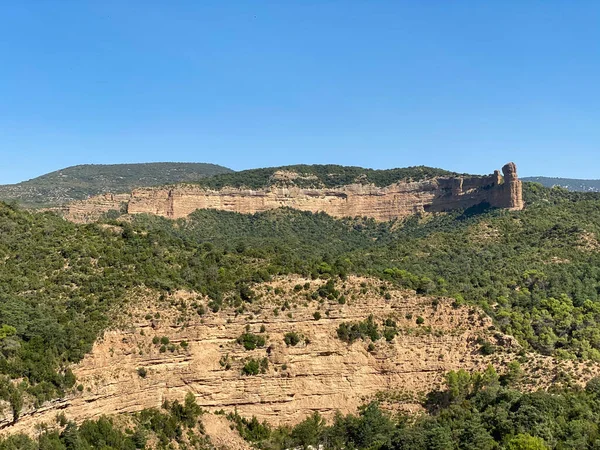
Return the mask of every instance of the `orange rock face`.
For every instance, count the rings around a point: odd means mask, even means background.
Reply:
[[[463,177],[439,178],[416,182],[400,182],[384,187],[356,183],[335,188],[309,189],[292,186],[271,186],[258,190],[231,188],[211,190],[195,185],[180,185],[165,187],[136,189],[131,194],[103,195],[67,205],[65,215],[68,219],[78,222],[94,220],[107,211],[126,209],[129,214],[147,213],[174,219],[186,217],[197,209],[214,209],[245,213],[255,213],[283,207],[289,207],[310,212],[324,212],[334,217],[365,216],[381,221],[386,221],[407,216],[421,211],[440,212],[467,208],[485,203],[493,207],[519,210],[524,207],[521,182],[517,176],[515,163],[509,163],[503,167],[504,179],[497,170],[493,175],[481,177]]]
[[[150,301],[136,296],[132,298],[131,319],[124,318],[118,329],[108,331],[96,342],[92,351],[74,370],[77,380],[86,387],[83,392],[75,391],[38,409],[25,407],[16,425],[9,414],[0,417],[0,433],[32,432],[40,422],[53,423],[57,414],[63,412],[68,418],[79,422],[105,415],[139,411],[145,408],[160,407],[164,400],[183,399],[188,392],[193,392],[199,405],[208,410],[238,411],[241,415],[276,424],[295,424],[316,410],[329,419],[339,410],[345,413],[354,412],[366,397],[391,390],[415,393],[439,387],[447,371],[461,368],[484,370],[493,356],[481,356],[478,351],[477,337],[484,336],[503,348],[510,361],[521,347],[508,335],[498,344],[489,330],[492,320],[478,313],[472,316],[468,307],[454,308],[448,298],[432,308],[432,298],[418,297],[409,291],[391,290],[391,298],[385,301],[379,292],[380,281],[350,276],[346,282],[348,302],[342,305],[335,300],[329,302],[320,319],[316,321],[312,314],[321,306],[316,299],[303,307],[304,293],[295,293],[293,286],[310,282],[312,292],[325,282],[293,277],[254,287],[261,299],[252,305],[254,311],[239,315],[232,310],[224,310],[201,317],[191,308],[185,313],[149,293]],[[366,341],[359,340],[350,345],[337,338],[337,329],[341,322],[366,320],[372,314],[378,324],[389,317],[397,323],[399,334],[392,341],[378,340],[370,352]],[[265,346],[247,351],[236,339],[248,330],[266,338]],[[249,358],[268,359],[268,368],[257,376],[242,375],[242,367]],[[168,337],[175,350],[160,351],[160,344],[152,344],[153,337]],[[297,345],[285,345],[284,334],[292,331],[303,337]],[[176,294],[177,302],[197,300],[197,294],[181,292]],[[278,310],[287,301],[299,306],[288,313]],[[276,295],[266,286],[281,288],[286,294]],[[368,283],[368,293],[361,293],[361,282]],[[147,370],[146,376],[140,377],[137,371],[141,366]],[[423,317],[425,322],[421,327],[415,323],[417,317]],[[156,311],[160,311],[160,319],[153,318]],[[177,321],[185,316],[185,326]]]
[[[483,371],[491,364],[503,374],[508,364],[522,355],[522,348],[515,339],[494,330],[492,320],[477,308],[454,305],[452,299],[432,299],[388,286],[389,299],[381,296],[381,280],[350,276],[340,287],[348,302],[341,304],[336,300],[307,300],[305,293],[314,291],[324,284],[325,280],[311,280],[298,277],[283,277],[253,287],[257,295],[249,310],[242,314],[228,308],[199,316],[191,302],[208,302],[196,293],[179,291],[162,301],[156,291],[133,291],[127,311],[94,345],[93,349],[73,370],[84,390],[71,389],[63,398],[48,402],[37,408],[29,401],[25,406],[18,421],[14,423],[10,407],[0,412],[0,434],[23,432],[34,434],[41,423],[54,424],[59,413],[79,423],[105,415],[136,412],[146,408],[160,407],[164,400],[181,400],[191,391],[202,408],[211,411],[237,411],[244,417],[255,416],[274,425],[296,424],[316,410],[330,420],[336,412],[355,413],[360,405],[380,394],[401,394],[394,403],[409,411],[419,411],[419,396],[443,386],[446,373],[451,370]],[[534,374],[535,383],[525,385],[526,390],[556,386],[556,375],[567,373],[580,385],[600,373],[600,365],[574,361],[563,361],[527,352],[524,374]],[[393,319],[398,334],[389,341],[383,338],[374,342],[359,340],[349,345],[338,338],[337,330],[341,323],[355,323],[370,317],[382,328],[384,319]],[[265,338],[264,346],[248,350],[237,340],[245,332],[259,334]],[[242,368],[250,358],[267,361],[267,366],[256,376],[243,375]],[[480,353],[481,340],[491,342],[498,351],[490,356]],[[297,332],[303,338],[295,345],[285,345],[285,333]],[[159,337],[169,338],[168,348],[161,350],[161,343],[153,343]],[[310,284],[309,290],[296,291],[293,286]],[[318,309],[323,313],[317,321],[314,314]],[[138,368],[145,368],[145,376],[139,376]],[[292,309],[281,310],[286,303]]]

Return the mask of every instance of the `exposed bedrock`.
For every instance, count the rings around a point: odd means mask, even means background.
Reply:
[[[197,185],[181,185],[136,189],[130,194],[106,194],[70,204],[63,210],[68,219],[78,222],[94,220],[109,210],[125,210],[130,214],[147,213],[175,219],[185,217],[198,209],[214,209],[245,213],[255,213],[283,207],[289,207],[310,212],[324,212],[334,217],[365,216],[384,221],[400,218],[422,211],[441,212],[467,208],[487,203],[492,207],[518,210],[523,209],[522,184],[518,178],[515,163],[508,163],[502,169],[503,177],[498,170],[487,176],[440,177],[418,182],[408,181],[398,182],[385,187],[356,183],[333,188],[308,189],[290,185],[286,186],[274,185],[258,190],[225,187],[219,190],[210,190]]]

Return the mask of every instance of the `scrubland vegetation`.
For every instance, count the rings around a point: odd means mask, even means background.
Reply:
[[[479,304],[493,319],[499,329],[516,337],[526,348],[559,358],[600,361],[600,195],[575,193],[528,184],[525,189],[527,209],[520,212],[476,209],[441,215],[424,215],[390,223],[378,223],[366,218],[336,220],[328,216],[284,209],[251,215],[214,211],[198,211],[185,220],[172,221],[141,215],[123,221],[116,213],[97,224],[74,225],[51,213],[31,213],[10,205],[0,205],[0,398],[8,401],[17,419],[26,399],[38,405],[76,389],[77,381],[68,367],[83,358],[101,332],[126,308],[129,291],[140,286],[167,293],[184,288],[209,297],[205,314],[255,301],[254,285],[278,275],[294,274],[331,280],[314,296],[346,301],[336,288],[338,281],[353,273],[378,277],[422,295],[453,297],[455,304]],[[381,424],[381,448],[509,448],[593,448],[597,444],[598,403],[594,387],[557,393],[519,393],[516,388],[496,382],[454,394],[441,393],[429,407],[429,414],[416,421],[388,417],[377,405],[367,405],[359,416],[339,417],[331,428],[321,424],[319,417],[303,427],[323,431],[314,439],[344,442],[344,448],[364,448],[364,442],[354,441],[355,428],[366,430],[370,420]],[[358,339],[382,339],[394,333],[394,324],[347,323],[337,331],[339,338],[349,342]],[[248,349],[263,346],[260,335],[245,334],[238,341]],[[247,376],[265,370],[260,361],[248,360]],[[272,442],[281,431],[273,430],[261,441]],[[417,442],[408,447],[404,435]],[[131,448],[111,444],[104,448]],[[469,439],[480,446],[467,447]]]
[[[338,415],[328,424],[317,412],[293,427],[272,427],[253,418],[247,419],[235,414],[228,415],[242,436],[258,448],[273,450],[296,448],[404,450],[454,449],[485,450],[501,449],[512,450],[581,449],[599,448],[598,422],[600,417],[600,379],[593,379],[585,387],[566,391],[521,393],[512,386],[519,378],[518,366],[508,376],[500,377],[491,366],[482,373],[469,374],[465,371],[451,372],[447,375],[446,388],[429,394],[423,402],[426,413],[416,416],[406,413],[395,414],[375,400],[359,408],[358,414]]]

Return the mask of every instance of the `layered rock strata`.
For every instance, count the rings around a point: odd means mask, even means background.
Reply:
[[[418,182],[404,181],[381,187],[370,184],[355,183],[334,188],[306,189],[289,184],[284,186],[278,183],[258,190],[225,187],[220,190],[211,190],[195,185],[178,185],[174,186],[136,189],[130,194],[106,194],[68,205],[64,210],[65,217],[73,221],[80,222],[94,220],[110,210],[125,211],[130,214],[152,214],[174,219],[186,217],[197,209],[214,209],[244,213],[255,213],[283,207],[288,207],[311,212],[324,212],[334,217],[349,217],[364,216],[384,221],[400,218],[422,211],[441,212],[467,208],[483,204],[493,207],[518,210],[523,209],[522,185],[517,175],[515,163],[509,163],[503,167],[503,177],[498,170],[491,175],[480,177],[467,176],[438,178]]]
[[[483,370],[491,363],[502,373],[510,361],[519,357],[520,346],[515,340],[494,330],[491,319],[475,308],[454,306],[449,299],[433,299],[390,288],[385,299],[381,293],[381,281],[350,276],[342,289],[348,302],[307,300],[305,293],[319,288],[325,281],[290,278],[254,287],[258,298],[242,315],[228,309],[199,316],[193,305],[207,301],[192,293],[178,293],[161,301],[156,294],[132,295],[130,308],[123,323],[96,342],[91,353],[73,370],[84,389],[80,392],[75,389],[65,397],[36,409],[27,406],[15,424],[7,408],[0,425],[4,432],[31,432],[41,423],[53,423],[59,412],[78,422],[104,415],[134,412],[161,405],[164,400],[182,399],[191,391],[201,407],[213,411],[223,409],[276,424],[295,424],[316,410],[329,419],[339,410],[344,413],[355,412],[357,407],[376,394],[385,392],[402,394],[405,410],[418,410],[418,397],[440,386],[449,370]],[[600,366],[561,361],[528,353],[523,369],[528,373],[536,373],[534,389],[552,385],[557,374],[567,371],[577,382],[584,383],[598,372]],[[389,341],[380,338],[370,348],[368,339],[349,344],[338,339],[337,330],[341,323],[362,321],[371,315],[380,326],[385,319],[394,320],[398,334]],[[248,331],[265,337],[265,346],[247,351],[237,339]],[[253,376],[242,374],[242,367],[251,358],[268,362],[261,374]],[[484,340],[492,343],[498,351],[492,355],[482,355],[479,348]],[[291,332],[299,333],[301,340],[295,345],[285,345],[284,335]],[[310,284],[309,289],[298,292],[293,286]],[[140,375],[139,368],[145,368],[144,376]],[[318,309],[322,317],[314,317]]]

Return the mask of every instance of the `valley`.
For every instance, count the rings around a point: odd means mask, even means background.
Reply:
[[[385,441],[397,447],[402,439],[394,430],[426,436],[425,428],[455,413],[462,428],[482,419],[488,404],[509,396],[516,412],[530,397],[591,404],[600,369],[599,310],[599,199],[595,194],[573,193],[520,182],[511,163],[502,175],[466,176],[423,167],[362,172],[356,168],[309,166],[291,170],[273,169],[215,175],[196,185],[135,189],[131,194],[108,193],[56,209],[24,210],[13,204],[0,204],[0,354],[1,449],[31,448],[48,439],[63,444],[70,434],[86,441],[109,434],[119,449],[148,448],[292,448],[336,439],[363,448],[351,432],[338,429],[363,421],[386,428]],[[513,438],[512,430],[495,439],[491,422],[484,422],[482,449]],[[565,440],[574,432],[561,428],[543,441]],[[475,419],[463,416],[470,401],[478,405]],[[507,430],[519,429],[519,413],[511,417]],[[544,420],[568,423],[549,412]]]

